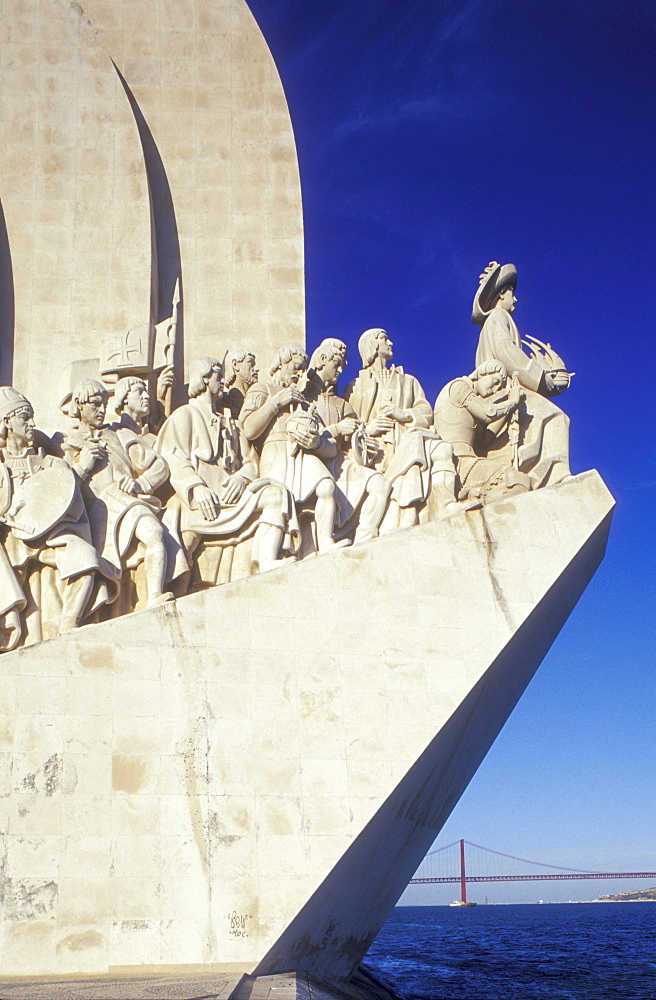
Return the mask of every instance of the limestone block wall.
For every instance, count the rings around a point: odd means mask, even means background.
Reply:
[[[245,0],[129,0],[83,0],[82,6],[133,92],[158,148],[170,188],[182,263],[185,310],[185,352],[188,358],[227,349],[230,343],[251,342],[266,363],[279,344],[305,340],[302,205],[295,145],[285,97],[273,59]],[[161,310],[169,308],[173,289],[169,279],[161,290]]]
[[[60,370],[70,361],[97,356],[101,339],[149,321],[151,310],[151,250],[148,184],[136,123],[110,58],[76,4],[61,0],[1,0],[0,15],[0,205],[0,384],[13,384],[32,399],[41,426],[52,427],[56,422]]]
[[[4,887],[0,943],[0,974],[24,975],[197,965],[244,971],[307,970],[325,979],[348,976],[370,944],[499,731],[603,556],[613,502],[596,473],[586,473],[561,484],[183,598],[176,603],[92,627],[0,657],[0,819]]]
[[[189,358],[224,353],[232,344],[251,344],[264,366],[281,343],[304,342],[304,278],[301,192],[293,132],[281,83],[265,41],[244,0],[85,0],[74,4],[64,0],[1,0],[0,196],[6,227],[0,226],[0,381],[14,384],[34,400],[38,422],[48,430],[54,422],[57,390],[43,379],[43,369],[56,373],[70,361],[98,356],[101,339],[170,315],[176,277],[182,277],[178,400]]]

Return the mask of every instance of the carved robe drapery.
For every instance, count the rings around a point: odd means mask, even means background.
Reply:
[[[377,469],[359,464],[353,455],[349,441],[338,437],[335,426],[346,418],[358,419],[355,411],[348,401],[338,396],[333,385],[320,390],[314,383],[310,382],[306,390],[306,395],[315,405],[318,414],[328,430],[337,441],[338,446],[337,453],[333,459],[327,461],[326,464],[337,484],[336,495],[337,504],[336,527],[343,528],[355,515],[367,492],[367,486],[372,477],[380,474]]]
[[[157,451],[166,458],[170,471],[170,481],[176,495],[168,504],[164,520],[173,533],[180,534],[186,547],[194,549],[200,538],[206,536],[212,544],[231,547],[252,536],[260,523],[270,523],[285,530],[284,549],[294,552],[298,534],[293,503],[289,494],[280,486],[282,500],[274,520],[270,510],[262,512],[262,493],[272,484],[270,479],[259,479],[257,454],[240,427],[229,415],[211,413],[192,398],[189,403],[175,410],[162,426],[157,439]],[[217,517],[211,521],[204,520],[193,499],[194,487],[205,485],[219,496],[233,472],[247,480],[248,485],[236,503],[221,503]],[[216,582],[217,564],[210,569],[207,558],[207,567],[201,567],[201,576],[207,582]]]
[[[430,495],[432,466],[438,461],[434,454],[439,438],[432,428],[433,412],[417,379],[406,374],[400,366],[391,366],[388,370],[390,374],[382,377],[371,368],[362,369],[357,378],[346,387],[344,397],[353,407],[359,419],[366,424],[381,414],[385,403],[411,412],[412,420],[409,424],[394,423],[392,430],[375,439],[383,453],[375,465],[376,470],[384,473],[393,484],[392,497],[401,508],[424,504]]]
[[[14,489],[44,469],[60,470],[73,479],[72,501],[55,525],[32,540],[20,538],[7,525],[3,529],[3,543],[0,547],[0,615],[4,616],[13,609],[20,611],[27,609],[33,619],[28,626],[28,642],[31,633],[40,638],[48,638],[58,633],[54,624],[61,611],[61,589],[68,581],[92,572],[97,573],[96,584],[85,612],[87,618],[101,605],[115,600],[118,590],[117,582],[119,574],[94,548],[89,521],[80,490],[68,465],[62,459],[46,454],[42,448],[31,449],[22,456],[10,456],[0,451],[0,462]],[[27,581],[28,573],[32,579],[35,572],[40,573],[38,580]],[[33,592],[36,588],[40,594],[37,602]]]
[[[120,434],[106,426],[95,434],[92,442],[86,431],[80,430],[69,435],[63,442],[64,454],[70,465],[75,465],[83,448],[90,443],[103,443],[107,451],[83,483],[82,492],[88,512],[94,544],[98,550],[120,573],[123,567],[123,559],[133,539],[137,521],[144,516],[159,515],[162,503],[152,495],[167,480],[168,468],[165,461],[139,435]],[[120,489],[116,482],[123,474],[138,481],[142,491],[142,496],[134,496]]]
[[[169,466],[171,484],[182,503],[182,531],[193,525],[205,527],[209,535],[237,536],[256,508],[256,492],[246,489],[236,504],[222,505],[216,520],[205,523],[191,496],[195,487],[205,485],[219,495],[233,472],[237,472],[252,485],[258,478],[257,458],[252,447],[245,439],[238,426],[229,418],[216,414],[210,417],[193,399],[188,404],[177,409],[165,422],[158,435],[157,444],[158,452],[165,457]]]
[[[509,418],[504,405],[497,406],[493,400],[484,400],[476,392],[474,383],[468,376],[451,380],[440,392],[435,403],[435,428],[442,438],[453,446],[458,478],[458,499],[480,498],[485,499],[505,494],[509,482],[517,478],[512,468],[499,453],[486,458],[489,442],[494,442],[496,435],[505,430]],[[495,421],[495,436],[486,437],[487,429]]]
[[[294,444],[287,433],[286,426],[291,415],[288,409],[278,411],[271,400],[280,390],[280,385],[261,382],[252,387],[247,394],[241,411],[240,422],[247,436],[254,444],[260,457],[260,474],[283,483],[292,493],[297,504],[302,504],[309,500],[321,480],[331,476],[327,465],[318,454],[312,451],[306,451]],[[253,416],[268,418],[266,430],[258,434],[253,429]],[[335,453],[335,444],[331,442],[331,459]]]

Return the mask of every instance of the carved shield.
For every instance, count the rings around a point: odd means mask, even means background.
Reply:
[[[74,474],[71,469],[62,464],[38,470],[15,489],[11,507],[3,519],[10,526],[18,538],[30,542],[35,540],[49,531],[66,516],[74,500],[76,489],[76,482]]]

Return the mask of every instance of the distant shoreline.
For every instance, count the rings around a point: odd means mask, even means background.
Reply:
[[[541,901],[523,902],[499,902],[477,903],[474,908],[494,906],[501,906],[576,905],[582,904],[589,905],[595,904],[636,903],[656,903],[656,899],[596,899],[594,900]],[[442,908],[449,909],[452,905],[448,903],[437,904],[439,903],[424,904],[418,903],[405,904],[397,903],[395,909],[408,908]]]

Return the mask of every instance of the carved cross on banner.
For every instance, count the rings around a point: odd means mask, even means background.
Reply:
[[[128,331],[123,338],[119,337],[112,338],[109,345],[110,349],[106,356],[107,362],[112,362],[116,357],[116,364],[120,366],[130,365],[131,361],[130,355],[135,355],[143,358],[143,350],[140,338],[136,346],[130,345],[130,339],[131,331]]]
[[[102,376],[130,372],[137,374],[147,373],[149,369],[149,353],[150,325],[130,329],[124,334],[116,335],[109,338],[104,342],[100,363],[100,371]]]

